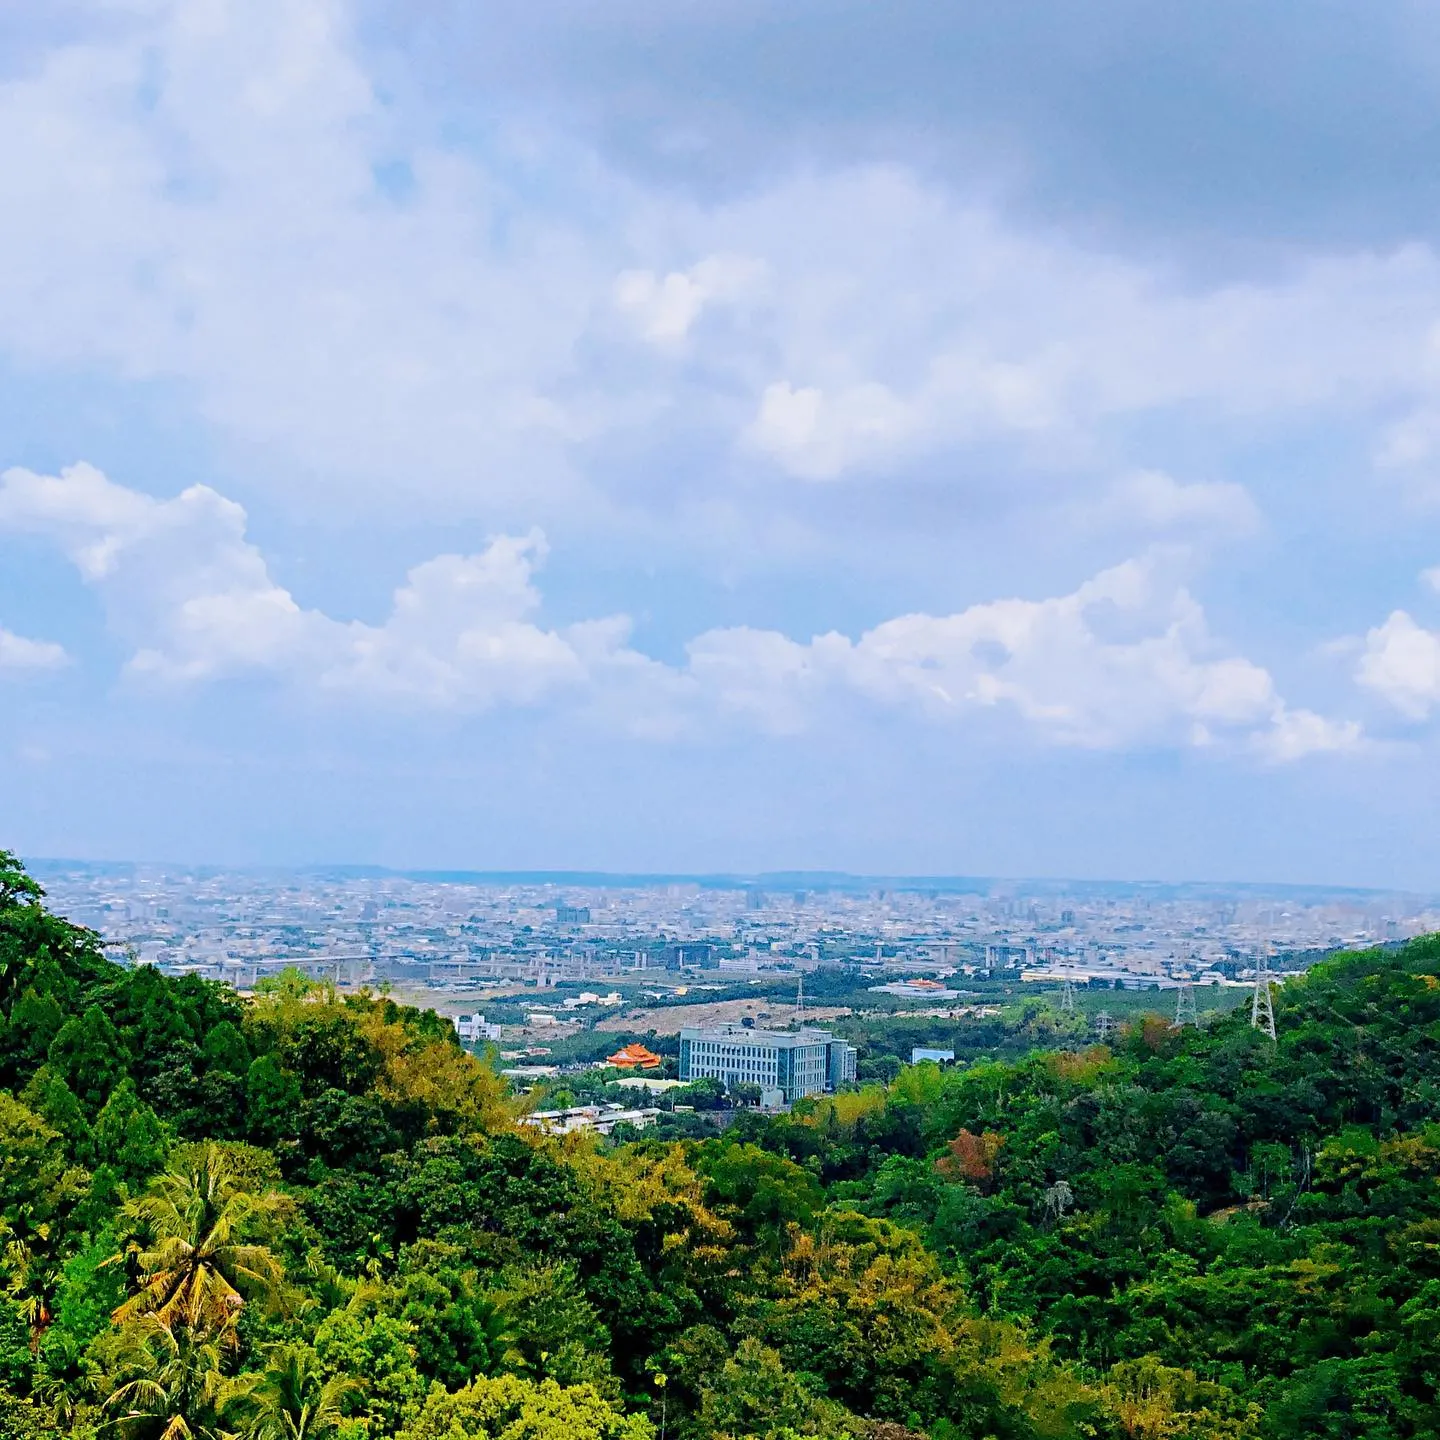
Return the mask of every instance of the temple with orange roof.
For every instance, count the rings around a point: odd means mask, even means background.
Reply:
[[[607,1058],[605,1063],[613,1067],[646,1070],[658,1069],[663,1063],[662,1057],[654,1053],[641,1044],[634,1042]]]

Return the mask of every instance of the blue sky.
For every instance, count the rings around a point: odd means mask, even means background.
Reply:
[[[1231,3],[1201,7],[814,3],[284,4],[277,0],[112,0],[7,8],[0,17],[0,843],[40,856],[678,870],[778,868],[1433,885],[1440,859],[1440,200],[1440,16],[1421,4]]]

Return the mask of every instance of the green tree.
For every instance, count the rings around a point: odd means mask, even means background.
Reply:
[[[64,1136],[72,1156],[82,1163],[92,1161],[93,1135],[80,1101],[59,1073],[48,1064],[37,1069],[22,1093],[24,1102]]]
[[[428,1386],[417,1368],[413,1326],[388,1314],[363,1316],[348,1309],[334,1311],[322,1321],[315,1332],[314,1349],[325,1374],[330,1377],[355,1377],[363,1383],[358,1402],[371,1435],[394,1436],[418,1411]]]
[[[223,1407],[226,1422],[238,1420],[244,1435],[254,1440],[324,1440],[340,1431],[344,1423],[344,1401],[362,1388],[357,1378],[325,1374],[313,1350],[303,1344],[281,1344],[268,1351],[264,1370],[238,1385]]]
[[[0,909],[23,905],[38,905],[45,893],[41,885],[27,873],[21,860],[14,852],[0,849]]]
[[[167,1324],[159,1315],[149,1313],[122,1327],[100,1353],[108,1369],[101,1386],[107,1392],[103,1407],[111,1426],[126,1440],[221,1440],[215,1417],[226,1390],[219,1346],[213,1333]]]
[[[85,1175],[69,1168],[60,1134],[25,1105],[0,1090],[0,1220],[11,1237],[27,1242],[36,1239],[44,1240],[83,1193]]]
[[[211,1028],[206,1035],[201,1050],[208,1067],[239,1077],[244,1077],[251,1063],[250,1050],[239,1029],[228,1019]]]
[[[275,1191],[258,1194],[243,1188],[227,1155],[213,1143],[179,1156],[167,1171],[152,1180],[146,1194],[126,1204],[125,1216],[138,1227],[141,1236],[124,1255],[138,1270],[139,1289],[115,1311],[118,1322],[153,1313],[164,1326],[182,1325],[214,1332],[230,1343],[247,1295],[278,1299],[284,1288],[284,1266],[263,1241],[289,1212],[289,1202]]]
[[[843,1408],[815,1394],[799,1377],[785,1369],[778,1353],[753,1339],[743,1339],[703,1394],[700,1415],[703,1434],[742,1437],[746,1440],[786,1440],[803,1435],[821,1440],[852,1440],[859,1428]]]
[[[93,1133],[96,1158],[101,1164],[109,1166],[120,1180],[132,1186],[145,1181],[163,1166],[170,1147],[171,1136],[152,1108],[139,1099],[133,1081],[127,1077],[115,1086],[96,1120]]]
[[[80,1100],[88,1115],[97,1115],[114,1087],[127,1073],[128,1056],[114,1025],[99,1006],[92,1004],[80,1015],[67,1020],[49,1047],[47,1054],[49,1064],[65,1081]]]
[[[479,1379],[456,1393],[433,1390],[416,1421],[401,1434],[401,1440],[654,1440],[654,1428],[645,1416],[627,1415],[588,1385],[564,1387],[553,1380],[531,1381],[510,1375]]]
[[[76,1371],[86,1348],[110,1327],[112,1311],[125,1299],[123,1279],[116,1267],[105,1264],[115,1247],[115,1237],[107,1230],[65,1261],[55,1288],[54,1311],[51,1325],[45,1333],[40,1354],[51,1375],[64,1376]]]
[[[494,1297],[509,1322],[511,1339],[509,1353],[515,1365],[535,1376],[554,1378],[565,1386],[588,1382],[604,1393],[615,1393],[617,1387],[609,1365],[610,1335],[577,1278],[573,1266],[560,1262],[544,1262],[506,1271],[500,1292]]]
[[[0,1057],[4,1063],[4,1074],[15,1083],[21,1081],[43,1062],[49,1047],[65,1022],[65,1012],[56,998],[48,993],[40,993],[33,985],[27,987],[15,1000],[7,1022],[0,1016]]]
[[[281,1138],[292,1136],[297,1132],[300,1116],[301,1092],[297,1077],[283,1068],[273,1055],[261,1055],[249,1066],[246,1078],[246,1122],[249,1135],[259,1143],[272,1143]]]

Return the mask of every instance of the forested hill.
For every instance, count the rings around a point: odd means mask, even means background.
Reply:
[[[287,981],[247,1002],[213,983],[109,966],[91,936],[47,913],[38,887],[0,851],[0,1436],[218,1437],[587,1440],[975,1437],[1419,1437],[1440,1434],[1440,942],[1339,958],[1277,993],[1278,1044],[1235,1017],[1179,1033],[1158,1019],[1129,1027],[1110,1048],[1037,1054],[1020,1063],[903,1070],[897,1081],[803,1104],[787,1117],[745,1116],[721,1137],[696,1142],[549,1140],[515,1127],[505,1086],[431,1014]]]

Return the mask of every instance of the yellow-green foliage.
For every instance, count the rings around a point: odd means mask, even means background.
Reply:
[[[433,1389],[415,1422],[401,1433],[400,1440],[654,1440],[654,1428],[644,1416],[627,1416],[588,1385],[563,1387],[551,1379],[536,1383],[509,1374],[490,1379],[479,1379],[453,1394]]]

